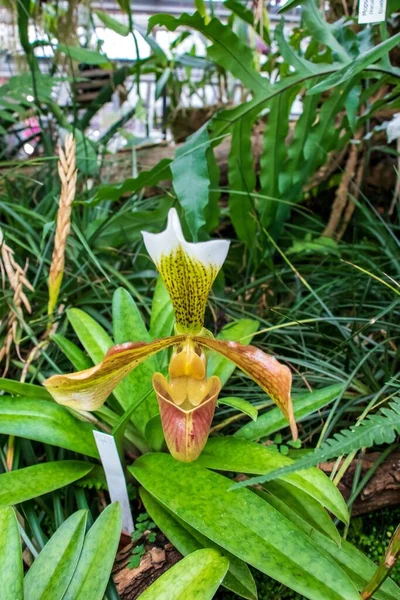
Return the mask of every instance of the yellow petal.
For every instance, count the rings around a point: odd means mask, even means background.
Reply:
[[[290,369],[286,366],[278,362],[276,358],[251,345],[243,345],[237,342],[229,342],[197,336],[193,339],[200,345],[213,350],[226,357],[234,363],[263,389],[268,394],[281,410],[288,421],[292,432],[293,439],[297,439],[298,434],[294,416],[293,407],[290,393],[291,389],[292,377]]]
[[[199,333],[203,327],[206,304],[213,283],[226,257],[229,247],[229,242],[224,240],[214,240],[205,242],[191,243],[185,240],[177,213],[175,209],[170,209],[168,217],[168,224],[166,230],[158,234],[142,232],[147,251],[157,266],[171,299],[175,313],[177,329],[178,333]]]
[[[86,370],[66,375],[54,375],[43,382],[45,386],[57,402],[77,410],[95,411],[99,409],[120,381],[139,364],[151,355],[163,349],[184,341],[185,336],[171,336],[166,338],[147,343],[143,342],[129,342],[112,347],[105,356],[102,362],[95,366]]]
[[[218,377],[213,376],[206,383],[203,389],[203,399],[200,405],[186,409],[175,404],[171,395],[173,391],[165,378],[159,372],[153,375],[153,386],[158,399],[163,430],[168,448],[174,458],[187,462],[195,460],[201,453],[207,441],[211,424],[214,414],[217,400],[221,387],[221,383]]]

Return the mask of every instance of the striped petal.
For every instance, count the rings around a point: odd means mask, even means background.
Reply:
[[[151,355],[163,349],[184,341],[185,336],[171,336],[166,338],[147,343],[143,342],[129,342],[114,346],[107,353],[102,362],[95,366],[86,370],[70,374],[53,376],[44,381],[45,386],[58,403],[77,410],[95,411],[100,408],[116,386],[132,370]]]
[[[190,462],[196,459],[201,453],[207,441],[211,424],[214,414],[218,396],[221,388],[221,383],[218,377],[212,377],[204,384],[197,382],[202,391],[202,402],[197,406],[184,403],[179,406],[175,403],[173,384],[169,384],[163,375],[156,373],[153,377],[153,386],[157,396],[163,429],[168,448],[173,457],[181,461]],[[189,385],[194,384],[193,380]]]
[[[168,216],[168,222],[166,230],[157,234],[142,232],[145,245],[148,252],[158,269],[171,298],[175,313],[177,329],[179,333],[199,333],[203,326],[206,303],[213,283],[227,255],[229,247],[229,242],[224,240],[214,240],[205,242],[193,243],[187,242],[184,237],[178,215],[175,209],[170,209]]]
[[[293,439],[297,439],[298,434],[294,416],[293,407],[290,393],[291,389],[292,377],[290,369],[286,366],[278,362],[276,358],[251,345],[243,345],[237,342],[220,341],[215,339],[198,336],[192,339],[200,345],[213,350],[226,357],[234,363],[263,389],[272,399],[280,409],[288,421],[292,432]]]

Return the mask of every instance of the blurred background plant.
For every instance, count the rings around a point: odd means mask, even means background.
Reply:
[[[323,11],[311,0],[289,2],[281,17],[278,3],[185,1],[130,6],[130,2],[36,2],[21,0],[1,5],[0,170],[0,232],[2,291],[0,307],[0,366],[9,379],[0,381],[5,394],[0,414],[0,456],[3,471],[76,456],[68,450],[7,433],[7,394],[22,394],[10,381],[40,384],[50,373],[71,371],[62,336],[75,343],[79,338],[66,317],[69,307],[82,309],[112,335],[112,296],[120,285],[132,295],[147,326],[150,322],[156,272],[142,245],[140,230],[161,231],[171,205],[180,208],[188,239],[232,238],[230,254],[209,303],[208,328],[215,333],[241,318],[256,319],[260,325],[253,342],[290,365],[294,373],[294,394],[299,406],[301,448],[290,446],[286,427],[249,379],[235,371],[224,388],[227,397],[242,398],[259,410],[256,422],[232,406],[218,406],[213,431],[272,445],[285,455],[303,457],[337,433],[364,422],[399,396],[399,135],[395,116],[400,110],[399,2],[389,0],[386,23],[360,27],[353,3],[330,1]],[[347,451],[334,450],[322,466],[343,491],[354,516],[345,534],[376,561],[383,555],[385,534],[395,527],[390,512],[374,512],[400,503],[400,486],[390,475],[399,459],[398,438],[400,424],[394,417],[386,433]],[[38,549],[74,510],[88,507],[95,518],[105,504],[105,491],[96,480],[78,486],[71,477],[66,488],[23,503],[26,544]],[[56,343],[48,338],[48,287],[62,186],[57,170],[58,150],[71,132],[75,138],[77,177],[63,250],[62,280],[52,322]],[[265,598],[291,598],[291,593],[268,581]],[[35,398],[38,392],[27,387],[23,392]]]

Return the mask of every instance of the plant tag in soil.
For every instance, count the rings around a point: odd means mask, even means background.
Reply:
[[[110,495],[112,502],[119,502],[122,509],[122,528],[123,532],[130,536],[134,529],[133,521],[124,474],[114,437],[111,435],[97,431],[93,432],[104,470]]]
[[[386,11],[386,6],[387,0],[359,0],[359,8],[358,23],[361,24],[374,23],[381,22],[385,21]]]

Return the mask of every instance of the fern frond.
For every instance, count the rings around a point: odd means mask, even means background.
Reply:
[[[292,472],[312,467],[327,460],[375,445],[390,444],[394,442],[396,438],[400,433],[400,397],[394,399],[389,405],[375,414],[369,416],[358,425],[337,433],[314,452],[296,461],[289,465],[260,476],[254,477],[234,485],[232,489],[263,483],[275,479]]]

